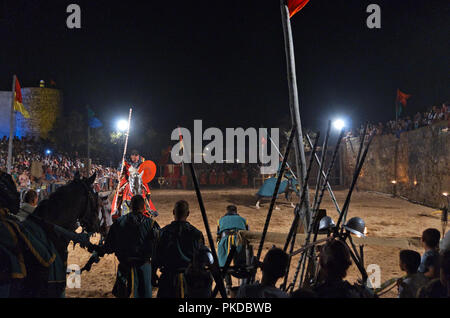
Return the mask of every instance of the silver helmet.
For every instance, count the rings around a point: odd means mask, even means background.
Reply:
[[[333,220],[330,216],[325,216],[320,220],[319,225],[319,229],[318,233],[321,234],[326,234],[330,232],[336,226]]]
[[[346,230],[358,236],[365,237],[365,233],[364,235],[365,229],[365,223],[361,218],[357,217],[352,217],[354,218],[349,219],[347,223],[343,226]]]

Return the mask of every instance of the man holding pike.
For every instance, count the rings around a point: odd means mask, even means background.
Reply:
[[[129,213],[129,209],[122,211],[123,207],[127,208],[128,205],[124,204],[124,200],[129,203],[133,195],[139,194],[142,195],[145,201],[145,208],[144,215],[149,217],[158,215],[157,211],[150,198],[150,190],[148,184],[154,177],[156,173],[156,165],[151,161],[146,161],[144,157],[140,156],[138,150],[132,150],[131,153],[129,162],[124,159],[123,166],[123,173],[122,173],[118,189],[113,201],[112,208],[113,218],[117,220],[121,215]],[[139,193],[133,193],[133,191],[137,192]]]

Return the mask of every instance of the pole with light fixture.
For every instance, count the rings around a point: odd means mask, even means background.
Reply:
[[[396,180],[392,180],[391,183],[393,185],[392,190],[392,195],[395,199],[396,195],[397,197],[396,192],[396,186],[397,182]]]

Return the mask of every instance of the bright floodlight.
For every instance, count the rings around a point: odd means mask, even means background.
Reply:
[[[345,126],[345,122],[341,119],[338,119],[333,122],[333,127],[338,130],[342,130]]]
[[[117,121],[117,127],[119,131],[126,131],[128,128],[128,121],[124,119]]]

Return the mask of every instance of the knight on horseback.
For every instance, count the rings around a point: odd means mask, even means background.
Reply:
[[[158,216],[156,209],[151,200],[150,195],[151,193],[148,184],[154,177],[156,173],[156,165],[151,161],[146,161],[144,157],[140,156],[138,150],[132,150],[130,156],[130,162],[124,160],[123,169],[117,193],[115,195],[113,200],[111,212],[114,220],[123,215],[130,213],[129,202],[131,202],[131,198],[136,195],[142,195],[145,201],[146,208],[144,214],[148,217],[154,217]]]

